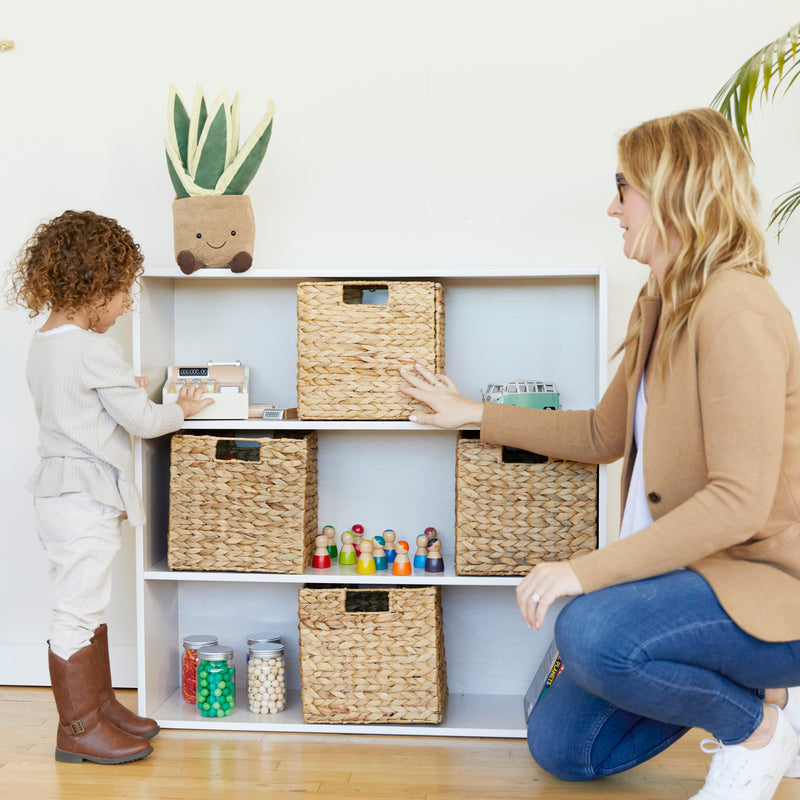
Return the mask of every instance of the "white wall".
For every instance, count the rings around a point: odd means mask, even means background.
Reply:
[[[199,81],[212,99],[222,88],[243,93],[243,133],[249,133],[271,96],[278,108],[268,155],[250,190],[257,219],[256,259],[259,266],[396,268],[427,265],[526,266],[606,265],[609,269],[610,344],[618,343],[645,269],[622,258],[619,228],[604,215],[612,196],[616,138],[642,119],[708,103],[729,74],[751,53],[787,30],[799,18],[795,0],[697,0],[597,2],[593,0],[407,0],[403,4],[373,0],[241,0],[237,3],[140,1],[110,15],[108,2],[28,0],[6,4],[0,23],[0,39],[14,39],[17,48],[0,54],[0,197],[0,263],[7,264],[35,225],[67,208],[86,208],[117,217],[135,233],[150,266],[171,265],[171,189],[163,156],[168,86],[174,82],[189,104]],[[6,599],[0,642],[17,657],[2,659],[0,683],[46,683],[46,569],[33,529],[30,499],[22,487],[35,462],[36,426],[24,383],[25,352],[32,328],[22,311],[1,308],[0,333],[5,343],[4,448],[0,477],[4,518],[0,582]],[[800,89],[753,122],[757,178],[766,206],[800,177]],[[121,683],[135,682],[132,536],[117,567],[110,623],[116,673]],[[800,248],[800,217],[771,252],[775,283],[797,317],[800,311],[799,279],[794,270]],[[618,513],[614,469],[609,501],[612,535]],[[123,319],[114,335],[129,343],[130,319]],[[535,358],[519,373],[536,374]]]

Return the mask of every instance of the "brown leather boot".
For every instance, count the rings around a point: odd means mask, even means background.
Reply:
[[[74,654],[66,661],[49,650],[49,664],[52,687],[59,716],[55,759],[60,762],[79,763],[85,760],[101,764],[120,764],[144,758],[154,750],[147,740],[124,732],[107,720],[100,709],[95,648],[90,644]]]
[[[116,698],[112,685],[108,644],[107,624],[103,623],[95,630],[93,640],[96,651],[100,706],[105,717],[118,728],[133,735],[148,738],[152,738],[160,731],[160,727],[155,720],[137,715],[119,702]]]

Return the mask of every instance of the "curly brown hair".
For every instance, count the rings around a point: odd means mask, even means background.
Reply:
[[[31,319],[46,311],[60,311],[71,317],[77,312],[108,300],[121,291],[130,290],[143,271],[143,254],[128,230],[114,220],[89,211],[80,212],[69,210],[48,222],[42,223],[22,248],[12,265],[6,296],[7,303],[26,307]]]

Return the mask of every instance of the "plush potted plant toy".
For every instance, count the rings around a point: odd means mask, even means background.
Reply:
[[[191,116],[174,86],[170,86],[166,145],[167,165],[176,194],[173,207],[175,256],[181,271],[188,275],[204,267],[229,267],[234,274],[244,272],[252,266],[255,232],[255,224],[250,198],[244,193],[262,162],[271,136],[274,107],[272,100],[268,101],[266,113],[243,146],[239,148],[239,117],[240,97],[237,93],[231,105],[224,90],[208,112],[202,88],[198,85]]]

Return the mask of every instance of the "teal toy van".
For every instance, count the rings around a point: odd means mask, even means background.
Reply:
[[[544,409],[557,410],[559,406],[559,393],[555,383],[529,380],[518,380],[499,383],[490,383],[482,392],[482,401],[487,402],[495,402],[537,409]]]

